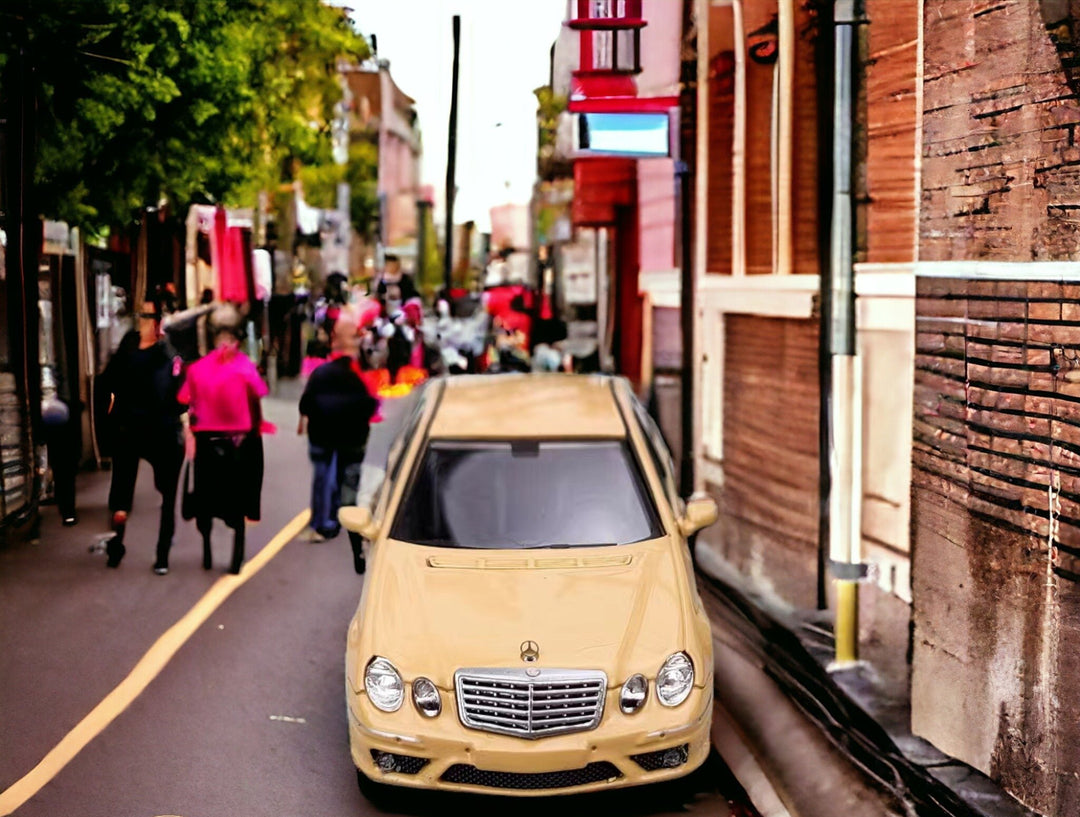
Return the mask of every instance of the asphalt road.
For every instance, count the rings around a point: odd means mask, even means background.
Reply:
[[[79,489],[80,525],[65,530],[48,508],[39,542],[0,547],[0,815],[63,817],[333,817],[382,813],[361,797],[347,747],[343,671],[345,629],[359,599],[362,577],[355,575],[346,536],[318,544],[278,531],[299,529],[308,501],[310,472],[304,439],[296,434],[296,383],[282,383],[280,397],[267,401],[266,416],[279,425],[278,433],[267,439],[262,521],[248,532],[248,561],[240,578],[225,575],[232,539],[223,527],[215,538],[215,565],[209,573],[201,568],[201,546],[191,523],[181,523],[166,577],[151,573],[157,510],[148,467],[143,464],[124,562],[115,571],[104,567],[104,555],[89,549],[96,535],[106,531],[107,474],[82,474]],[[672,814],[728,815],[728,792],[738,790],[717,755],[687,784],[560,799],[557,808],[565,813]],[[440,795],[403,796],[390,813],[551,813],[551,798],[530,801]],[[390,402],[369,446],[368,461],[382,466],[393,427],[408,406],[407,400]]]

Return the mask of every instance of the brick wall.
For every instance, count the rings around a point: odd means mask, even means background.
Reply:
[[[733,566],[798,607],[813,608],[817,604],[819,471],[818,446],[819,389],[818,384],[818,324],[814,321],[729,314],[726,318],[724,401],[724,480],[720,522],[711,537],[720,538],[719,551]]]
[[[912,506],[914,620],[912,699],[914,729],[947,752],[994,776],[1024,802],[1045,814],[1080,814],[1080,704],[1072,688],[1080,665],[1080,477],[1080,283],[1047,279],[1037,263],[1030,263],[1031,280],[918,279]],[[1031,262],[1080,260],[1080,87],[1075,32],[1080,32],[1080,5],[1072,0],[927,0],[924,4],[924,85],[919,261],[990,261]]]
[[[893,0],[866,0],[869,57],[865,76],[867,108],[866,200],[862,203],[865,228],[862,232],[866,247],[866,261],[875,263],[906,262],[914,260],[917,236],[916,186],[915,181],[917,102],[918,7],[916,3]]]
[[[1062,4],[1029,0],[926,0],[924,14],[924,94],[921,231],[921,260],[946,260],[968,258],[1015,261],[1080,259],[1080,141],[1080,105],[1067,66],[1072,57],[1060,51],[1047,27],[1054,22],[1043,11]]]

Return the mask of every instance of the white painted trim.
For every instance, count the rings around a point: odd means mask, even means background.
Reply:
[[[920,277],[971,280],[1002,280],[1021,281],[1080,282],[1080,261],[1030,262],[958,261],[935,261],[914,263],[915,274]]]
[[[818,289],[791,289],[779,287],[775,288],[730,288],[707,290],[701,294],[703,306],[708,311],[730,314],[754,315],[764,317],[808,319],[813,315],[813,302]]]
[[[855,280],[856,295],[860,297],[885,298],[913,298],[916,294],[914,264],[857,264]]]
[[[725,353],[725,318],[723,313],[713,313],[713,319],[705,323],[705,309],[701,309],[699,323],[703,325],[703,345],[697,392],[702,398],[700,421],[701,450],[698,459],[700,473],[707,477],[709,473],[709,466],[705,462],[706,456],[722,461],[724,451],[722,426]]]
[[[701,473],[703,480],[717,488],[722,488],[724,484],[724,474],[722,463],[717,461],[709,456],[701,458],[698,464],[698,469]]]
[[[819,288],[819,276],[806,274],[778,275],[749,275],[737,278],[727,275],[708,275],[702,283],[703,291],[720,292],[754,291],[763,292],[788,291],[797,292],[817,292]]]
[[[812,315],[814,297],[820,288],[818,275],[770,275],[750,276],[708,275],[698,280],[699,305],[706,312],[701,318],[708,320],[710,312],[760,315],[767,317],[785,317],[808,318]],[[654,305],[677,308],[679,304],[680,283],[678,270],[642,273],[639,279],[639,291],[648,293]]]
[[[737,298],[743,293],[803,293],[816,294],[819,290],[819,278],[815,275],[760,275],[740,277],[710,274],[698,278],[698,292],[703,295],[720,293]],[[916,264],[861,264],[856,266],[856,294],[863,297],[908,298],[915,296]],[[679,270],[670,270],[642,272],[639,279],[639,290],[650,295],[655,306],[678,306],[680,286]],[[737,300],[733,302],[725,301],[723,311],[740,312]],[[729,304],[736,308],[727,308]]]
[[[915,333],[915,297],[895,298],[881,297],[859,298],[856,305],[857,326],[859,333],[882,331]]]
[[[681,303],[680,299],[681,287],[680,271],[676,269],[658,271],[640,271],[639,276],[639,294],[648,293],[655,307],[679,308]],[[698,277],[698,292],[700,293],[704,277]]]
[[[709,39],[711,8],[708,0],[696,0],[696,33],[697,43],[696,66],[697,85],[696,90],[695,169],[694,238],[692,274],[696,290],[704,277],[707,264],[707,228],[709,193],[709,66],[711,51]],[[695,318],[691,349],[693,394],[692,414],[695,431],[693,437],[691,455],[695,464],[701,461],[704,447],[703,418],[707,416],[701,383],[705,382],[704,369],[706,362],[703,317],[699,304],[694,303]],[[695,467],[694,490],[700,490],[705,486],[699,469]]]

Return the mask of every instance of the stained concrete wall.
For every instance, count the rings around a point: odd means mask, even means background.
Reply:
[[[1080,386],[1070,380],[1068,350],[1078,349],[1080,330],[1061,315],[1068,304],[1080,305],[1080,284],[930,278],[918,283],[915,411],[912,497],[914,631],[912,689],[913,732],[994,778],[1030,807],[1048,815],[1080,812],[1080,702],[1070,688],[1080,668],[1076,643],[1080,582],[1080,470],[1074,466],[1080,451]]]
[[[1080,664],[1080,467],[1080,373],[1080,284],[1071,265],[1048,272],[1042,262],[1080,260],[1078,127],[1080,123],[1080,78],[1076,33],[1080,31],[1080,4],[1067,0],[1025,0],[1005,3],[929,0],[924,5],[923,147],[920,246],[921,271],[931,273],[918,284],[913,499],[914,660],[912,686],[913,730],[949,753],[990,774],[1026,804],[1045,814],[1080,814],[1080,703],[1072,689]],[[970,261],[1023,262],[995,271],[963,264]]]

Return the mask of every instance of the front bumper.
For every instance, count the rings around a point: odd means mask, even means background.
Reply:
[[[365,695],[348,694],[350,746],[354,764],[365,776],[377,782],[410,787],[524,796],[577,793],[646,784],[685,776],[701,766],[709,754],[712,711],[711,677],[707,686],[694,689],[687,701],[673,709],[662,708],[653,697],[643,710],[631,716],[621,714],[617,704],[618,690],[609,690],[603,719],[596,729],[532,740],[469,729],[460,724],[453,695],[444,693],[444,710],[435,720],[421,717],[407,700],[398,712],[386,714],[372,707]]]

